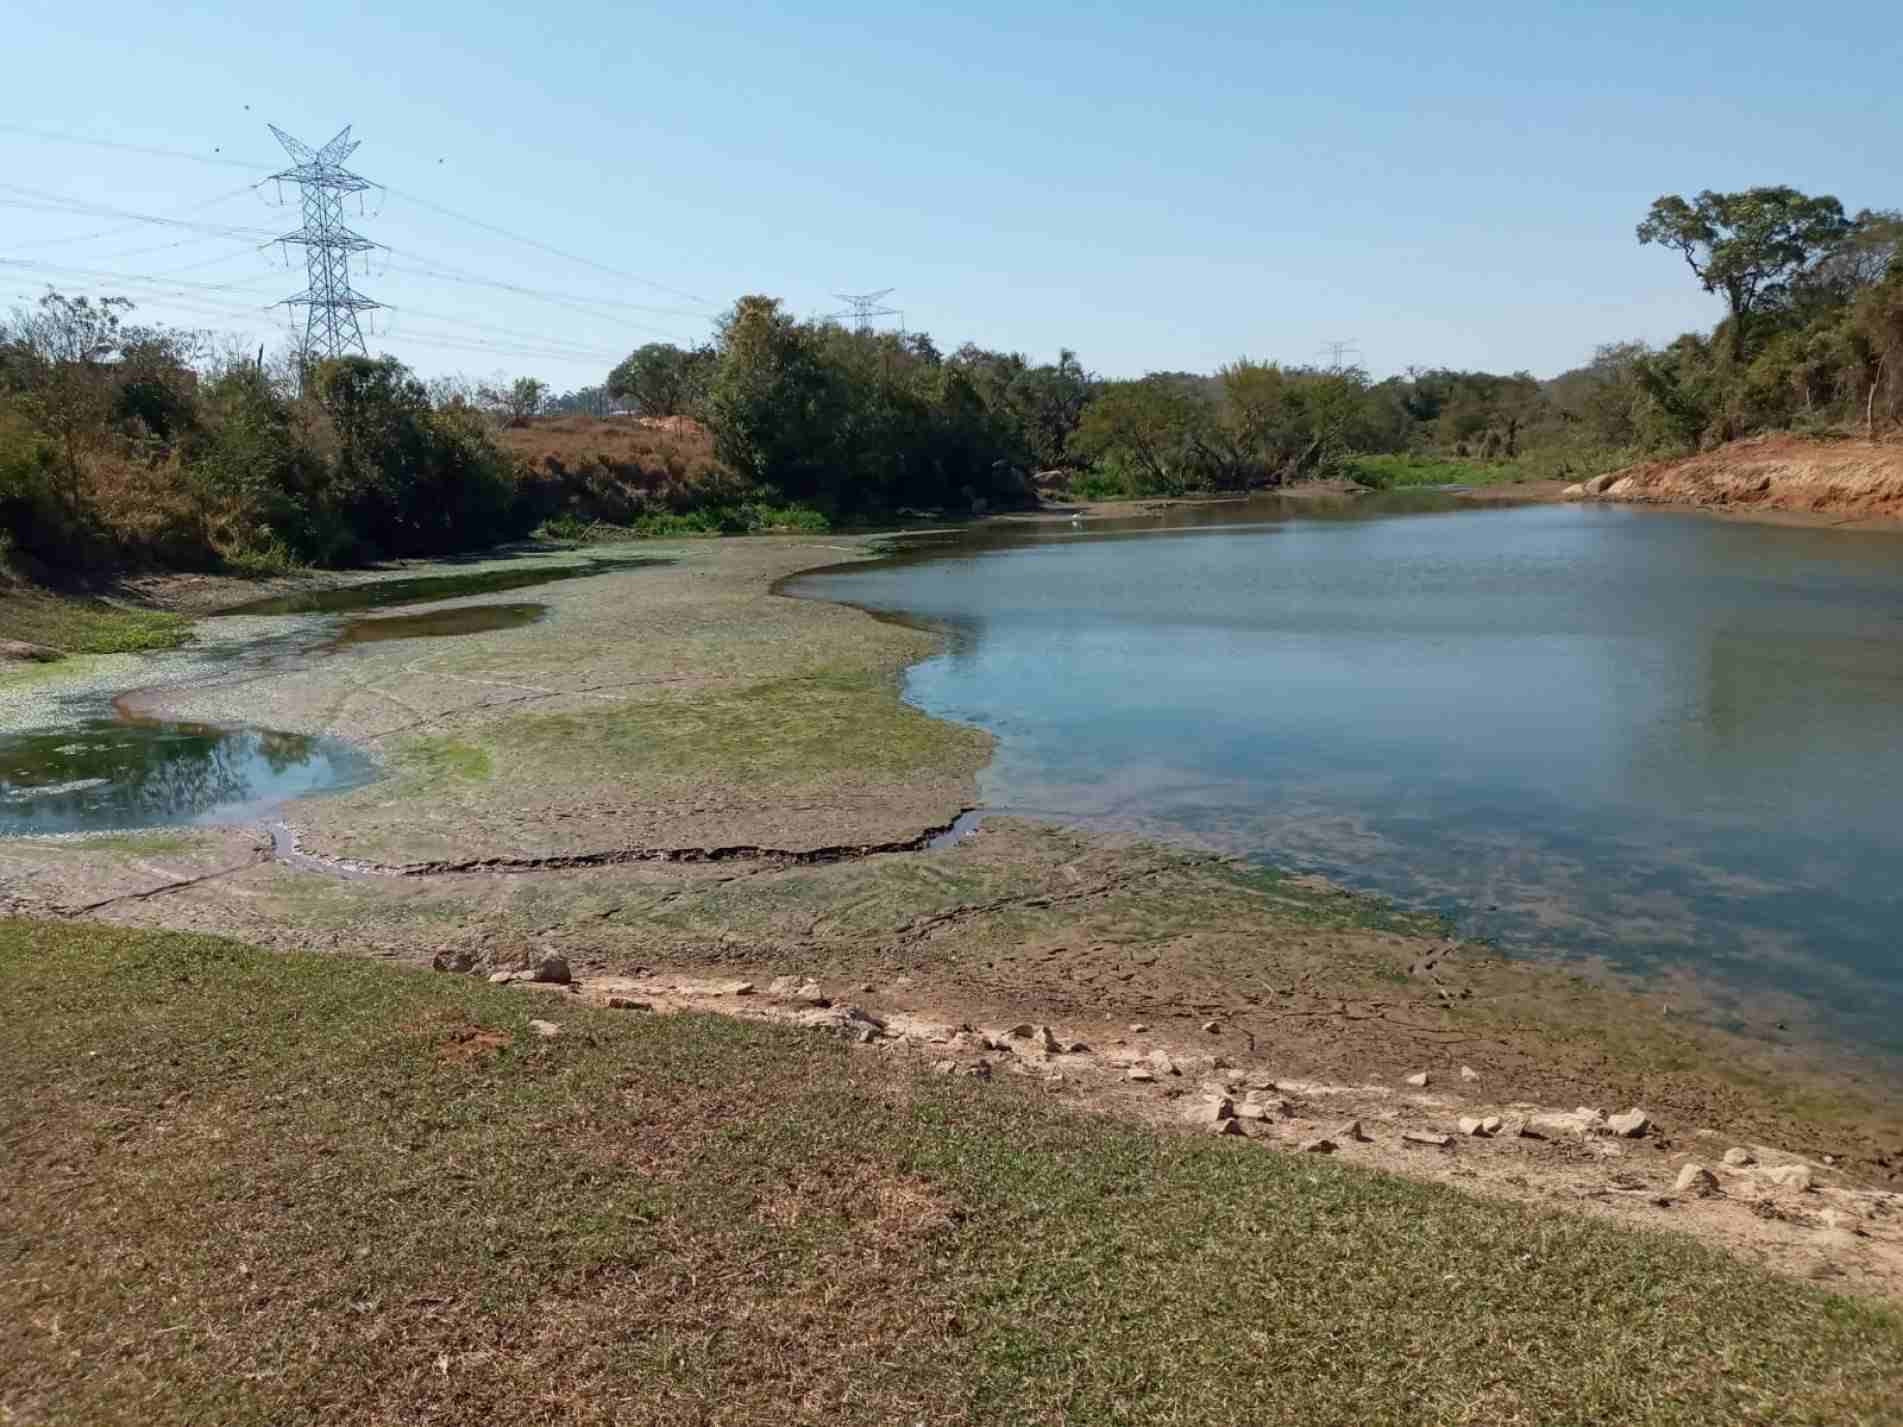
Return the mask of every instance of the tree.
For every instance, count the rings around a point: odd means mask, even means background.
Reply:
[[[1158,373],[1137,380],[1107,383],[1087,408],[1069,445],[1083,458],[1130,470],[1150,492],[1175,495],[1195,484],[1201,453],[1198,443],[1212,415],[1208,402],[1175,375]]]
[[[1749,323],[1758,312],[1782,302],[1807,268],[1841,241],[1850,227],[1836,197],[1805,195],[1791,187],[1758,187],[1734,193],[1702,192],[1691,202],[1673,194],[1657,199],[1635,232],[1641,245],[1656,243],[1680,253],[1707,292],[1724,295],[1730,314],[1730,353],[1735,363],[1744,360]]]
[[[504,425],[511,427],[523,426],[542,411],[548,399],[549,389],[546,383],[531,377],[520,377],[504,385],[485,385],[479,388],[478,395],[481,402],[498,416]]]
[[[643,415],[657,417],[693,414],[701,401],[714,354],[704,348],[684,349],[669,343],[649,343],[637,349],[613,369],[607,380],[608,395],[632,401]]]

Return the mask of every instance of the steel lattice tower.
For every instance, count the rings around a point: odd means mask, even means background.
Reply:
[[[316,151],[271,124],[270,130],[297,164],[272,177],[297,184],[302,194],[303,227],[278,241],[306,247],[308,284],[306,291],[286,299],[282,305],[307,307],[306,350],[330,358],[353,352],[368,356],[358,314],[382,305],[352,290],[348,265],[352,256],[379,246],[351,230],[343,221],[343,198],[377,186],[341,166],[359,144],[351,139],[349,126]]]
[[[872,320],[877,317],[892,316],[902,316],[899,310],[878,305],[895,289],[886,289],[865,294],[833,294],[849,305],[848,311],[830,314],[834,318],[852,317],[855,331],[862,334],[872,330]]]

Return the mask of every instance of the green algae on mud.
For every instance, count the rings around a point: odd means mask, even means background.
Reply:
[[[402,639],[442,638],[519,628],[535,623],[547,615],[548,606],[536,603],[514,603],[450,607],[419,614],[348,620],[331,645],[336,648]]]

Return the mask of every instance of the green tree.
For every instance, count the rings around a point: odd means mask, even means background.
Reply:
[[[660,417],[694,414],[703,396],[714,355],[705,348],[683,349],[673,344],[656,342],[638,348],[612,370],[606,383],[608,395],[633,402],[642,415]]]
[[[1143,491],[1158,494],[1177,494],[1196,485],[1205,467],[1212,414],[1209,403],[1175,374],[1155,373],[1138,380],[1106,383],[1084,413],[1070,444],[1077,455],[1131,476]]]
[[[1842,241],[1849,228],[1841,203],[1832,196],[1808,196],[1791,187],[1757,187],[1734,193],[1703,192],[1690,202],[1677,195],[1660,196],[1635,231],[1640,244],[1658,244],[1680,253],[1705,290],[1725,297],[1730,317],[1729,348],[1732,360],[1741,364],[1747,351],[1748,329],[1755,314],[1783,302],[1804,270]]]

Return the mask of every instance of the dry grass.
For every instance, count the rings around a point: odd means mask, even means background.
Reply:
[[[21,1423],[911,1423],[1890,1422],[1903,1408],[1903,1325],[1894,1314],[1772,1281],[1673,1237],[1631,1235],[1248,1145],[1120,1128],[1054,1111],[1009,1086],[915,1076],[883,1056],[811,1035],[730,1020],[596,1011],[459,977],[408,974],[353,959],[269,955],[204,937],[0,922],[0,991],[15,1016],[0,1051],[11,1092],[0,1108],[0,1420]],[[534,1034],[531,1016],[563,1025],[553,1040]]]

